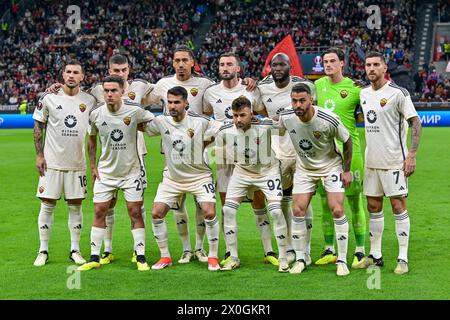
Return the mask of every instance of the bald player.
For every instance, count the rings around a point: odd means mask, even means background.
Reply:
[[[314,84],[309,81],[297,76],[290,76],[291,65],[289,57],[283,53],[278,53],[271,59],[271,75],[257,84],[260,91],[260,102],[255,106],[254,111],[262,115],[275,119],[286,109],[291,109],[291,91],[294,85],[302,83],[306,84],[311,90],[311,95],[315,101],[316,96]],[[292,246],[291,239],[292,201],[293,178],[296,166],[296,153],[292,143],[288,135],[282,136],[273,136],[272,147],[275,153],[276,157],[281,163],[282,186],[283,190],[282,210],[288,225],[287,257],[288,263],[292,263],[296,261],[295,252]],[[310,239],[312,228],[312,219],[313,213],[311,205],[309,205],[306,214],[306,219],[308,234],[308,244],[306,258],[306,265],[311,265],[310,250]]]

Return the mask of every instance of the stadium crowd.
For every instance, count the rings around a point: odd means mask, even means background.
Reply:
[[[291,33],[297,46],[304,52],[316,51],[318,47],[337,46],[350,48],[349,72],[352,78],[363,79],[364,73],[362,54],[372,50],[383,52],[389,63],[410,68],[411,54],[415,24],[415,4],[408,1],[383,0],[379,2],[382,19],[381,29],[369,30],[366,25],[369,14],[367,9],[369,1],[357,0],[334,2],[320,1],[316,2],[287,0],[281,5],[276,0],[267,0],[256,3],[252,1],[196,1],[182,2],[171,0],[165,2],[140,0],[126,4],[114,0],[84,1],[61,1],[56,4],[48,0],[37,2],[15,26],[10,28],[0,56],[0,104],[14,104],[26,98],[32,104],[37,101],[37,95],[50,83],[57,81],[60,77],[52,70],[58,70],[66,57],[72,55],[85,62],[86,74],[85,85],[89,86],[102,78],[105,74],[106,62],[113,53],[121,53],[130,56],[135,78],[142,78],[154,83],[165,75],[173,72],[170,57],[174,45],[191,41],[207,5],[216,6],[216,17],[197,56],[200,65],[208,77],[217,79],[216,59],[221,52],[234,51],[241,57],[245,71],[243,75],[259,78],[266,58],[270,51],[282,38]],[[65,9],[72,4],[80,4],[82,18],[81,29],[74,35],[66,26],[68,15]]]
[[[87,1],[61,1],[57,3],[46,0],[35,4],[30,10],[26,10],[25,15],[16,26],[10,29],[0,54],[0,104],[15,104],[17,100],[25,98],[29,101],[36,101],[37,94],[44,90],[48,84],[61,79],[53,70],[58,70],[66,57],[73,55],[85,63],[86,74],[85,85],[88,86],[100,80],[105,74],[106,61],[115,53],[119,52],[130,56],[134,71],[134,76],[155,82],[171,71],[171,56],[174,44],[186,42],[193,34],[192,19],[199,21],[199,13],[195,14],[197,6],[205,1],[196,1],[182,2],[171,0],[163,2],[138,0],[124,5],[121,1],[109,0]],[[81,29],[75,35],[65,26],[69,16],[66,12],[68,6],[74,4],[80,5],[82,18]],[[169,5],[172,9],[166,10]]]
[[[450,79],[446,76],[440,75],[434,67],[429,67],[426,65],[414,75],[415,88],[415,92],[412,97],[413,101],[426,102],[446,102],[450,100]]]
[[[373,50],[383,52],[387,60],[400,64],[408,64],[411,60],[411,53],[415,23],[415,6],[412,2],[389,0],[379,1],[382,19],[381,29],[369,30],[366,25],[369,15],[366,8],[371,4],[367,1],[357,0],[332,2],[328,1],[284,1],[282,5],[277,1],[273,0],[259,1],[257,6],[241,1],[227,2],[217,7],[216,18],[207,35],[203,46],[198,53],[199,63],[210,77],[215,78],[216,58],[222,52],[233,51],[239,54],[246,69],[245,75],[261,77],[261,71],[267,56],[272,48],[283,38],[290,33],[301,52],[317,52],[317,47],[340,46],[351,47],[350,60],[350,73],[353,78],[362,79],[364,72],[363,60],[358,55],[358,48],[365,52]]]

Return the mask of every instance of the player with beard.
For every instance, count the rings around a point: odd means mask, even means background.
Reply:
[[[252,91],[248,91],[239,76],[241,70],[239,57],[235,54],[230,52],[222,54],[219,58],[219,71],[220,83],[215,84],[207,88],[203,97],[203,114],[210,116],[214,116],[215,120],[219,121],[225,124],[233,122],[232,102],[237,98],[242,97],[246,97],[250,102],[251,106],[256,104],[259,99],[259,90]],[[252,205],[256,220],[256,224],[260,232],[265,253],[264,260],[266,262],[278,266],[278,260],[276,255],[272,248],[272,234],[270,228],[270,222],[265,204],[264,194],[260,191],[256,191],[253,196]],[[226,162],[226,159],[216,159],[217,177],[217,188],[220,194],[221,201],[223,206],[225,202],[227,188],[234,169],[234,164]],[[225,258],[221,261],[222,266],[226,264],[230,258],[230,251],[227,244]],[[221,154],[220,150],[216,146],[216,155]],[[223,213],[222,215],[222,227],[223,225]]]
[[[283,53],[278,53],[271,59],[271,75],[257,84],[260,91],[260,102],[255,106],[254,111],[275,120],[283,110],[291,108],[291,91],[294,85],[302,83],[306,84],[311,90],[311,96],[315,99],[315,88],[313,83],[300,77],[294,76],[290,76],[291,64],[288,56]],[[289,264],[296,261],[295,252],[292,246],[291,239],[292,203],[292,198],[293,178],[296,166],[296,152],[287,134],[283,136],[273,136],[272,148],[275,153],[276,157],[281,163],[283,195],[282,206],[283,213],[288,224],[287,259]],[[308,233],[308,245],[306,257],[306,263],[308,266],[311,262],[310,253],[310,240],[312,228],[312,223],[313,213],[311,205],[309,205],[306,214],[306,218]]]

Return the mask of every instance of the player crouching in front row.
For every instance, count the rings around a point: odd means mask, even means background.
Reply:
[[[252,121],[252,112],[251,103],[246,97],[242,96],[232,101],[233,124],[227,124],[221,127],[216,139],[216,143],[227,155],[218,156],[217,159],[225,159],[231,163],[236,163],[227,190],[225,202],[223,208],[225,240],[230,251],[230,258],[221,270],[232,270],[240,267],[240,261],[238,257],[236,214],[241,203],[249,191],[261,190],[268,201],[268,208],[274,222],[274,232],[278,246],[279,254],[279,272],[289,272],[289,266],[287,262],[286,251],[287,225],[281,209],[281,202],[283,194],[281,186],[280,166],[279,161],[272,155],[271,144],[271,138],[272,120],[259,121]],[[235,155],[232,160],[228,155]]]
[[[215,271],[220,269],[218,261],[219,226],[215,211],[215,189],[211,170],[204,160],[203,155],[205,146],[211,142],[221,123],[190,111],[188,111],[188,94],[185,88],[177,86],[168,90],[167,105],[166,110],[169,114],[160,115],[144,126],[146,131],[150,136],[161,135],[163,148],[166,158],[166,168],[163,172],[163,179],[158,187],[157,194],[154,200],[152,212],[152,223],[154,235],[161,254],[160,260],[151,267],[156,270],[165,268],[172,265],[172,261],[168,246],[168,235],[165,217],[168,211],[182,199],[184,194],[191,193],[195,196],[205,218],[206,232],[209,243],[208,270]]]

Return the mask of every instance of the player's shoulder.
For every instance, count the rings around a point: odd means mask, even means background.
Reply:
[[[39,98],[39,102],[41,102],[41,104],[44,100],[48,99],[51,94],[47,92],[43,92],[41,96]]]
[[[141,109],[142,107],[142,105],[140,104],[127,99],[126,99],[124,100],[123,101],[123,102],[126,106],[134,108],[138,108]]]
[[[273,124],[273,120],[268,118],[263,118],[265,119],[260,119],[252,120],[251,122],[252,126],[259,126],[263,127],[272,126]]]
[[[318,118],[331,124],[336,127],[339,126],[340,120],[339,122],[339,118],[336,114],[329,110],[321,107],[320,106],[316,106],[317,112],[317,116]]]
[[[175,78],[175,74],[171,74],[173,75],[168,75],[163,77],[158,80],[156,84],[158,85],[159,83],[159,85],[169,82],[173,81]]]
[[[90,110],[89,115],[91,116],[95,116],[100,112],[101,108],[104,104],[105,103],[98,103]]]
[[[209,122],[210,120],[210,118],[204,115],[202,115],[190,110],[188,110],[187,113],[188,116],[193,118],[201,120],[201,121],[205,121]]]
[[[227,123],[223,125],[219,128],[219,132],[223,131],[228,130],[231,128],[233,128],[234,124],[232,123]]]
[[[280,112],[280,117],[288,117],[296,113],[294,111],[292,108],[288,108],[290,109],[286,109]]]
[[[269,75],[262,79],[263,80],[258,81],[257,85],[260,86],[264,86],[274,83],[274,82],[273,78]]]
[[[390,89],[395,91],[397,94],[401,94],[405,97],[408,97],[409,95],[409,94],[408,90],[392,82],[391,81],[388,85]]]
[[[220,83],[215,83],[211,84],[207,87],[206,88],[204,92],[205,95],[208,92],[214,92],[220,89],[220,84],[222,83],[218,82]]]
[[[88,91],[81,90],[80,93],[81,96],[83,100],[90,100],[90,102],[94,105],[96,104],[97,100],[97,98],[92,94]]]
[[[151,84],[146,80],[138,78],[134,79],[130,82],[133,83],[142,83],[146,85]]]
[[[208,84],[215,84],[215,81],[208,77],[203,75],[197,74],[193,74],[192,77]]]
[[[292,82],[296,83],[301,82],[311,82],[307,79],[303,78],[299,76],[291,75],[290,77]]]

